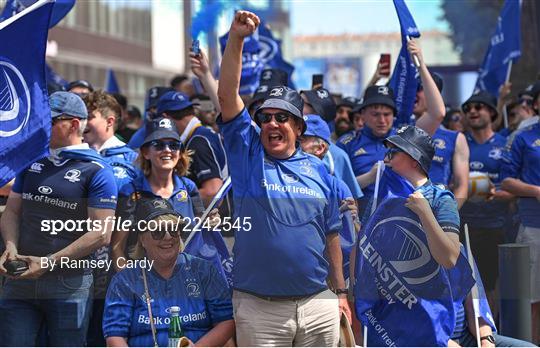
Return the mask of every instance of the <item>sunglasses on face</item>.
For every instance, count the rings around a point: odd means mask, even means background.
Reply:
[[[521,98],[518,100],[519,104],[525,104],[527,106],[532,107],[533,103],[533,100],[531,99],[525,98]]]
[[[389,148],[385,155],[386,158],[388,158],[388,160],[392,160],[397,153],[401,153],[405,152],[401,149],[396,147]]]
[[[272,119],[273,116],[275,120],[275,121],[279,123],[285,123],[289,120],[290,116],[289,114],[285,113],[277,113],[273,114],[269,113],[260,113],[258,114],[257,115],[257,121],[262,124],[267,123],[269,123]]]
[[[182,147],[182,146],[181,142],[177,141],[169,141],[155,140],[151,142],[150,141],[150,146],[152,146],[155,150],[159,151],[163,151],[167,147],[172,151],[179,151]]]
[[[156,229],[158,230],[153,230],[151,231],[151,235],[153,240],[162,240],[165,236],[165,234],[167,231],[172,238],[176,238],[179,237],[180,233],[180,229],[171,229],[167,230],[163,229]]]
[[[467,104],[464,108],[464,110],[466,113],[472,110],[473,109],[477,111],[483,110],[484,106],[483,104],[476,104],[472,103],[474,104]]]

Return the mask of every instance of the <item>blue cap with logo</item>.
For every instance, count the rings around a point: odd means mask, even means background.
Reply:
[[[58,91],[51,94],[49,98],[49,102],[51,111],[51,117],[54,118],[58,117],[62,115],[67,115],[81,119],[87,119],[88,115],[86,106],[81,97],[74,93],[62,91]]]
[[[329,144],[331,140],[331,133],[327,123],[318,115],[312,114],[308,114],[306,122],[307,128],[303,135],[306,136],[311,136],[320,138]]]
[[[157,112],[160,116],[163,112],[170,111],[175,111],[182,110],[189,107],[193,105],[188,96],[180,92],[173,91],[169,91],[161,96],[157,104]]]
[[[147,135],[142,145],[143,146],[154,140],[169,138],[179,141],[181,141],[180,137],[178,133],[177,128],[173,121],[169,119],[160,117],[152,120],[146,124],[146,133]]]

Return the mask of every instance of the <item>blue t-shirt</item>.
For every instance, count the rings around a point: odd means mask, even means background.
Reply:
[[[158,345],[165,348],[168,344],[168,329],[170,318],[168,310],[171,306],[179,306],[181,326],[185,336],[195,343],[217,324],[233,318],[231,296],[228,286],[224,279],[210,262],[181,252],[172,275],[169,279],[164,279],[154,270],[146,271],[147,280]],[[126,337],[129,346],[150,347],[154,346],[152,336],[141,267],[122,270],[113,277],[106,296],[103,318],[103,332],[105,337]]]
[[[384,146],[384,140],[389,136],[395,134],[395,129],[392,128],[384,137],[376,137],[368,127],[364,127],[361,131],[348,133],[341,137],[336,144],[348,154],[355,176],[358,176],[367,173],[378,160],[383,160],[388,149]],[[374,193],[375,186],[372,184],[363,189],[364,196],[367,200],[372,197]]]
[[[496,189],[500,189],[501,179],[500,174],[502,163],[502,157],[506,141],[504,137],[496,133],[487,141],[482,144],[478,144],[474,139],[470,133],[465,134],[467,140],[470,152],[470,158],[469,163],[470,171],[486,172]],[[488,202],[479,202],[479,203],[468,201],[465,203],[460,211],[463,222],[475,227],[484,228],[502,228],[504,227],[508,209],[508,203],[500,201],[493,200]]]
[[[107,162],[112,168],[118,189],[124,186],[136,177],[138,173],[134,166],[134,162],[139,154],[126,145],[117,147],[108,148],[100,152],[100,153],[106,163]]]
[[[352,197],[356,199],[362,198],[363,194],[352,168],[348,155],[340,148],[336,144],[331,143],[328,151],[323,159],[323,162],[331,174],[344,181],[352,193]]]
[[[503,164],[501,172],[501,179],[510,178],[515,178],[532,185],[540,186],[540,124],[537,123],[517,133],[511,144],[510,148],[505,151],[503,157]],[[540,228],[540,203],[536,198],[530,197],[521,197],[518,201],[518,212],[524,226]]]
[[[66,157],[54,162],[45,157],[35,162],[17,176],[13,188],[14,192],[21,194],[22,202],[22,209],[20,219],[18,251],[22,255],[45,256],[63,249],[88,232],[87,225],[74,226],[64,225],[65,229],[58,231],[53,231],[54,226],[52,220],[73,221],[78,224],[88,220],[88,208],[109,209],[116,209],[117,197],[118,192],[111,168],[105,163],[99,161],[100,157],[95,151],[88,149],[81,152],[72,159]],[[80,272],[81,270],[69,270],[64,268],[57,271],[62,272]],[[86,151],[90,156],[80,155]]]
[[[452,162],[455,150],[456,140],[459,133],[458,132],[449,130],[439,127],[436,131],[432,138],[435,146],[435,152],[429,173],[429,177],[432,182],[436,184],[441,184],[448,187],[452,176]]]
[[[222,132],[230,166],[234,203],[235,216],[252,221],[250,228],[245,224],[235,232],[233,283],[237,290],[264,296],[307,296],[326,290],[329,266],[324,254],[327,234],[336,233],[341,229],[336,182],[328,172],[321,160],[298,149],[288,159],[277,159],[266,155],[257,132],[246,109],[230,121],[224,124],[218,117],[218,124]]]

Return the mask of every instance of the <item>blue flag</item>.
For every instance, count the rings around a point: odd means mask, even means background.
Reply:
[[[49,28],[53,27],[61,21],[71,10],[75,4],[75,0],[56,0],[53,6],[53,8],[49,23]],[[3,10],[2,14],[0,14],[0,21],[3,21],[20,12],[26,8],[37,2],[36,0],[8,0]]]
[[[394,0],[394,4],[399,19],[401,32],[402,45],[389,85],[394,90],[395,100],[397,111],[394,127],[410,124],[418,85],[418,71],[413,63],[410,55],[407,49],[407,37],[411,37],[416,38],[420,37],[420,33],[411,14],[403,0]]]
[[[476,86],[476,90],[484,90],[495,96],[499,96],[499,87],[505,82],[508,69],[508,65],[510,61],[516,62],[521,55],[520,1],[516,0],[506,0],[503,8],[497,22],[497,27],[495,32],[490,41],[490,44],[479,72],[479,75]]]
[[[288,75],[288,86],[295,89],[292,79],[292,75],[294,71],[294,66],[285,61],[282,55],[281,40],[276,39],[268,27],[261,21],[258,29],[259,37],[259,42],[261,49],[260,56],[266,68],[276,68],[285,71]]]
[[[106,89],[105,89],[107,93],[120,93],[120,89],[115,76],[114,72],[110,67],[107,71],[106,84]]]
[[[242,54],[242,66],[240,86],[239,93],[242,95],[253,94],[258,86],[260,75],[265,66],[260,56],[260,44],[257,36],[252,35],[245,38]],[[219,39],[222,53],[224,53],[229,34],[227,33]]]
[[[43,0],[0,24],[0,187],[7,183],[21,171],[32,163],[48,153],[51,119],[47,93],[45,74],[45,53],[48,31],[48,25],[53,5],[51,1]]]
[[[379,186],[384,198],[364,227],[357,246],[354,289],[356,314],[368,331],[367,339],[369,346],[446,346],[455,326],[454,301],[463,301],[473,285],[470,266],[463,254],[459,259],[456,266],[449,271],[440,266],[433,258],[429,250],[426,235],[422,228],[418,216],[405,206],[406,197],[413,192],[412,187],[404,181],[396,186],[393,182],[397,174],[386,169]]]

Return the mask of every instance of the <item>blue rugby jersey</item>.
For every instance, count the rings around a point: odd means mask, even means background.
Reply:
[[[287,159],[279,160],[266,155],[257,132],[246,109],[232,120],[224,124],[218,117],[218,124],[222,132],[230,166],[233,190],[235,217],[249,220],[251,227],[244,223],[235,233],[233,281],[235,289],[263,296],[307,296],[325,290],[329,267],[324,254],[327,234],[336,233],[341,229],[336,183],[319,159],[298,149]]]
[[[353,198],[358,199],[363,197],[363,193],[354,174],[348,155],[341,148],[334,144],[330,143],[329,149],[324,158],[323,157],[323,162],[331,174],[344,181],[351,192]]]
[[[458,132],[449,130],[439,127],[436,131],[432,138],[435,146],[435,154],[432,161],[429,173],[429,177],[432,182],[436,184],[442,184],[448,187],[452,176],[453,167],[452,166],[452,162],[454,154]]]
[[[76,226],[65,226],[65,229],[52,234],[52,224],[45,222],[53,220],[81,222],[88,220],[88,208],[115,209],[117,200],[117,189],[111,168],[103,162],[97,153],[85,145],[66,147],[55,160],[45,157],[35,162],[17,176],[13,189],[14,192],[21,194],[22,202],[18,251],[22,255],[44,256],[58,251],[68,246],[87,232],[86,225],[81,225],[81,229]],[[80,272],[84,270],[59,270],[57,272]]]
[[[516,178],[528,184],[540,186],[540,124],[536,123],[528,128],[518,131],[509,148],[506,149],[503,155],[503,163],[501,173],[501,179],[510,178]],[[523,225],[531,227],[540,228],[540,203],[536,198],[530,197],[521,197],[518,201],[518,212]]]
[[[227,283],[210,262],[181,252],[172,275],[169,279],[163,279],[155,270],[146,271],[147,280],[153,317],[157,333],[157,339],[159,347],[166,347],[168,343],[168,326],[170,318],[168,310],[171,306],[179,306],[181,326],[185,336],[195,343],[218,323],[228,320],[233,319],[231,296]],[[113,277],[107,293],[103,317],[103,332],[105,337],[122,337],[127,338],[128,346],[153,347],[153,342],[141,268],[137,267],[123,270]]]
[[[499,134],[495,133],[489,140],[482,144],[477,144],[471,134],[465,133],[470,152],[469,168],[471,172],[474,171],[486,172],[496,189],[500,189],[501,179],[500,174],[501,170],[503,153],[506,142],[506,138]],[[463,222],[475,227],[482,228],[503,228],[504,226],[508,211],[508,202],[494,201],[479,202],[479,203],[468,201],[465,203],[460,211]]]
[[[348,154],[354,173],[357,176],[367,173],[377,161],[384,160],[387,149],[384,144],[384,140],[389,136],[394,135],[396,131],[392,128],[384,137],[376,137],[368,127],[364,127],[362,130],[355,132],[348,133],[341,137],[336,143],[336,144]],[[373,197],[375,185],[371,184],[363,189],[364,198],[368,199]]]

